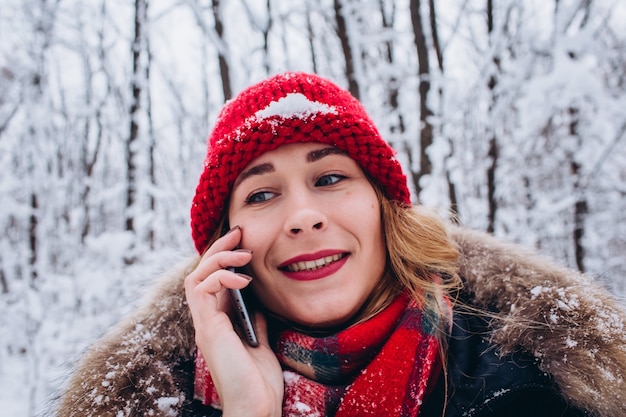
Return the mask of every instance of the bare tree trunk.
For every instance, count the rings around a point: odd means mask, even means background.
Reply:
[[[492,234],[495,230],[495,226],[496,216],[498,208],[498,204],[496,196],[496,172],[498,167],[499,151],[499,146],[494,129],[489,130],[490,136],[489,140],[488,155],[490,163],[487,169],[487,190],[488,212],[488,218],[487,231]],[[491,115],[496,99],[495,94],[495,90],[498,80],[494,71],[489,77],[488,86],[490,93],[489,111]],[[494,36],[494,17],[493,0],[487,0],[487,27],[490,38]],[[500,59],[496,53],[493,58],[494,68],[500,68]]]
[[[85,141],[81,150],[82,154],[81,156],[83,167],[82,167],[85,177],[88,180],[82,182],[83,188],[81,195],[81,201],[84,212],[84,217],[81,232],[81,243],[84,244],[90,231],[90,210],[89,197],[91,190],[91,182],[90,180],[93,176],[94,168],[100,153],[103,136],[103,129],[101,119],[101,112],[98,110],[95,117],[97,125],[96,144],[91,157],[89,154],[87,143],[90,128],[88,123],[86,126],[85,131]]]
[[[157,184],[155,163],[156,141],[152,112],[151,89],[147,85],[146,92],[146,109],[148,129],[148,175],[151,186],[151,190],[149,194],[149,208],[151,215],[151,221],[147,231],[147,238],[150,249],[155,250],[155,231],[154,227],[157,204],[154,192]],[[146,36],[146,47],[147,61],[145,65],[145,77],[146,83],[150,78],[150,73],[152,58],[152,52],[150,46],[150,40]]]
[[[263,65],[266,74],[269,74],[271,70],[270,62],[269,43],[269,35],[273,25],[273,21],[271,4],[271,0],[266,0],[267,20],[263,23],[261,23],[261,18],[257,14],[255,10],[253,10],[249,7],[248,0],[242,0],[242,4],[249,18],[250,25],[256,28],[261,32],[263,40]],[[254,2],[259,0],[253,0]],[[307,21],[308,19],[308,13],[307,15]],[[220,38],[222,37],[220,33]],[[307,3],[306,7],[308,7]]]
[[[585,258],[586,252],[583,243],[583,238],[585,234],[585,222],[588,212],[588,204],[586,198],[582,198],[575,202],[574,211],[574,225],[573,236],[575,251],[575,259],[577,267],[580,272],[586,272],[585,263]],[[572,169],[577,176],[580,168],[579,164],[572,163]]]
[[[435,54],[437,58],[437,64],[440,74],[443,75],[444,71],[444,66],[443,53],[439,39],[438,33],[437,16],[434,0],[429,0],[430,22],[431,35]],[[446,180],[448,188],[448,196],[450,203],[451,222],[460,223],[458,198],[456,186],[452,179],[450,171],[446,166],[445,171]],[[455,152],[454,141],[448,138],[450,149],[450,151],[446,159],[449,159],[453,157]],[[443,102],[443,90],[441,86],[438,91],[440,102]]]
[[[430,89],[430,66],[428,54],[428,47],[426,41],[421,13],[421,0],[411,0],[410,5],[411,17],[414,35],[414,42],[416,47],[418,59],[419,95],[420,121],[420,167],[419,172],[413,174],[416,191],[418,198],[422,190],[420,182],[423,177],[432,173],[432,162],[427,153],[428,148],[432,145],[434,138],[433,131],[433,127],[428,118],[433,114],[428,105],[428,97]]]
[[[585,233],[585,225],[588,212],[588,203],[584,187],[582,183],[581,164],[576,160],[576,156],[571,152],[567,152],[567,158],[569,159],[570,173],[574,178],[573,191],[578,197],[573,208],[573,220],[572,237],[574,249],[574,256],[577,268],[582,272],[586,272],[585,263],[586,250],[583,244],[583,240]],[[582,139],[579,131],[580,109],[576,107],[571,107],[566,110],[570,119],[568,127],[568,133],[571,139],[577,141],[577,150],[581,145]],[[578,23],[579,29],[583,29],[588,22],[591,4],[591,1],[588,0],[579,2],[578,9],[583,11],[583,19]],[[561,27],[557,29],[564,32],[574,23],[573,16]],[[555,17],[559,17],[559,11],[560,2],[555,0]],[[573,59],[578,58],[572,51],[569,56]]]
[[[93,117],[88,117],[85,122],[83,142],[81,148],[80,158],[82,173],[85,177],[81,183],[82,189],[80,193],[80,198],[83,215],[80,237],[80,243],[84,245],[91,229],[91,216],[89,200],[94,169],[96,163],[100,154],[103,137],[102,115],[101,108],[102,104],[100,104]],[[89,53],[86,46],[82,51],[82,57],[84,72],[87,80],[85,93],[86,99],[86,106],[90,107],[93,106],[93,73]],[[104,44],[104,34],[99,30],[98,56],[103,59],[106,55]],[[89,139],[91,135],[92,127],[92,120],[95,120],[96,128],[96,142],[93,150],[91,154],[89,148]],[[106,9],[103,3],[100,10],[102,20],[106,18]],[[108,93],[111,91],[109,86]]]
[[[440,45],[438,33],[438,29],[436,15],[435,0],[429,0],[430,18],[430,23],[434,50],[437,57],[438,67],[443,74],[443,53]]]
[[[585,232],[585,223],[588,212],[588,204],[583,187],[581,183],[581,165],[575,159],[574,154],[568,155],[570,162],[570,170],[571,174],[574,178],[574,191],[578,197],[574,205],[574,223],[572,232],[572,236],[574,247],[574,254],[576,265],[579,271],[585,272],[585,249],[583,243],[583,239]],[[578,131],[579,115],[579,109],[572,107],[568,111],[571,119],[569,125],[569,133],[572,138],[577,138],[580,143],[580,135]]]
[[[10,106],[12,110],[3,112],[3,118],[0,122],[0,139],[5,129],[7,129],[11,121],[16,114],[21,104],[21,100],[16,100],[12,103],[5,97],[0,97],[0,109],[4,106]],[[11,69],[3,65],[0,69],[0,85],[17,85],[16,76]],[[5,92],[6,95],[6,89]]]
[[[350,92],[355,98],[360,99],[360,91],[358,83],[356,79],[355,72],[353,53],[350,43],[350,39],[348,34],[346,22],[343,9],[342,0],[334,0],[333,4],[335,17],[336,29],[343,51],[345,62],[345,75],[348,82],[349,90]]]
[[[397,77],[393,73],[386,82],[388,89],[388,102],[393,114],[397,116],[397,123],[391,123],[391,133],[399,133],[401,136],[406,130],[402,113],[400,112],[399,97],[399,86]],[[385,0],[379,0],[379,7],[381,12],[383,28],[390,34],[393,29],[395,16],[395,2],[393,5],[394,10],[390,18],[384,10]],[[391,68],[394,68],[394,45],[392,40],[387,40],[384,44],[385,57]]]
[[[6,276],[2,267],[0,267],[0,282],[2,290],[2,294],[8,294],[9,290],[8,282]],[[0,265],[2,265],[2,260],[0,257]]]
[[[223,47],[218,47],[218,59],[224,98],[225,101],[232,99],[232,92],[230,72],[228,61],[223,46],[225,45],[224,38],[224,30],[220,8],[220,0],[212,0],[212,7],[216,33]]]
[[[269,56],[270,58],[269,49],[269,34],[273,24],[271,5],[270,0],[266,0],[266,5],[268,16],[266,27],[262,28],[263,39],[264,57],[264,63],[266,74],[269,74],[270,70],[271,70],[269,62]]]
[[[487,189],[488,211],[488,220],[487,231],[492,234],[495,230],[495,223],[498,206],[496,196],[496,174],[499,154],[497,142],[494,134],[489,141],[489,146],[487,155],[490,160],[490,164],[487,170]]]
[[[143,50],[143,29],[142,25],[145,20],[147,7],[146,0],[135,0],[135,15],[133,49],[133,63],[132,82],[131,86],[132,92],[132,101],[130,109],[130,122],[129,135],[126,145],[127,181],[126,204],[126,220],[125,227],[127,231],[135,232],[134,216],[135,206],[137,202],[137,182],[138,170],[136,158],[139,133],[138,119],[141,108],[141,99],[143,86],[142,79],[141,61]]]
[[[33,192],[30,197],[30,207],[31,213],[29,217],[29,247],[30,253],[29,264],[31,268],[31,278],[33,281],[37,279],[38,275],[36,266],[38,258],[38,240],[37,236],[38,228],[38,220],[39,204],[37,194]]]
[[[311,57],[313,73],[318,73],[317,58],[315,50],[314,41],[314,36],[313,27],[310,16],[311,15],[310,8],[310,4],[307,0],[306,5],[306,17],[307,27],[308,41],[311,52]]]

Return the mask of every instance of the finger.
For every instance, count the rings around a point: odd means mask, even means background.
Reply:
[[[238,245],[242,237],[241,230],[239,226],[235,226],[226,233],[218,239],[209,247],[205,253],[202,258],[205,259],[220,251],[232,250]]]
[[[218,270],[212,274],[199,284],[195,286],[191,286],[186,283],[186,298],[193,320],[196,331],[204,336],[202,329],[221,329],[221,332],[232,332],[233,328],[229,318],[232,313],[232,308],[229,294],[226,288],[243,288],[249,284],[250,280],[245,275],[241,275],[225,270]]]
[[[219,269],[211,274],[205,279],[198,283],[193,290],[194,292],[201,293],[210,293],[215,294],[225,288],[240,289],[245,288],[250,282],[252,278],[244,274],[238,274],[226,269]]]
[[[196,286],[203,281],[209,276],[215,272],[230,267],[236,267],[245,265],[250,262],[252,255],[251,251],[243,249],[238,249],[233,251],[227,250],[216,253],[200,262],[194,271],[193,271],[187,276],[186,285]]]

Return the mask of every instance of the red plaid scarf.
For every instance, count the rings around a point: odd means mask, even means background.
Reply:
[[[426,393],[429,381],[437,376],[440,370],[438,356],[439,347],[431,314],[426,313],[407,296],[401,295],[390,306],[369,320],[333,334],[317,337],[305,334],[272,322],[272,346],[284,370],[285,390],[283,408],[283,416],[416,416]],[[198,353],[196,362],[195,397],[207,405],[220,408],[219,401],[202,355]]]

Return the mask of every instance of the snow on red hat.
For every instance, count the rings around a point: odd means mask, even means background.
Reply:
[[[208,139],[208,150],[191,209],[192,238],[199,253],[203,252],[216,230],[235,180],[248,164],[260,155],[286,144],[316,142],[331,145],[346,152],[377,184],[389,199],[410,205],[410,193],[400,164],[395,157],[395,151],[384,141],[362,105],[350,93],[331,82],[316,75],[290,72],[274,76],[246,89],[224,106]]]

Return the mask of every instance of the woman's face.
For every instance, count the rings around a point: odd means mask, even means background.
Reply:
[[[362,306],[381,278],[385,265],[386,256],[380,217],[379,203],[374,189],[356,162],[336,148],[316,143],[286,145],[262,155],[249,164],[236,180],[231,197],[228,215],[230,226],[240,225],[243,233],[240,247],[253,251],[251,266],[254,278],[252,285],[257,298],[272,312],[292,321],[309,326],[332,326],[350,319]]]

